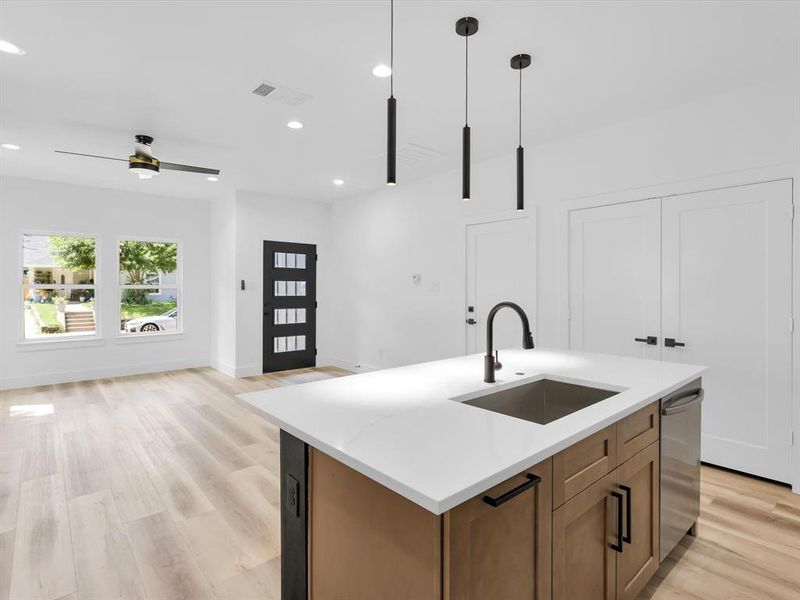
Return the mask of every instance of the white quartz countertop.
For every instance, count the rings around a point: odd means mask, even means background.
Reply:
[[[700,366],[549,349],[521,350],[508,349],[499,351],[503,369],[497,372],[495,384],[483,383],[483,355],[472,355],[250,393],[238,396],[278,427],[434,513],[441,514],[689,382],[701,375],[707,368]],[[618,391],[616,395],[544,426],[461,403],[493,391],[544,378]]]

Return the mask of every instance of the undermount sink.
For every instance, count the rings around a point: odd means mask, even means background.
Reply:
[[[571,414],[615,395],[620,392],[561,382],[545,378],[525,384],[497,391],[463,402],[465,404],[540,424],[547,424]]]

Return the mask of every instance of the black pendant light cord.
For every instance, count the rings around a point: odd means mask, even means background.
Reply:
[[[393,77],[394,73],[393,60],[393,52],[394,46],[393,42],[394,22],[394,0],[391,0],[390,3],[390,96],[393,97]]]
[[[468,49],[468,44],[469,36],[465,36],[465,125],[468,125],[468,76],[469,72],[468,65],[469,54]]]
[[[522,129],[521,123],[522,119],[522,69],[519,69],[519,125],[518,123],[519,131],[519,141],[518,145],[521,147],[522,145],[521,143]]]

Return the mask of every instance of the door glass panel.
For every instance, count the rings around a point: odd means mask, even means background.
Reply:
[[[277,268],[285,268],[286,264],[286,254],[282,252],[274,252],[274,266]]]
[[[296,255],[292,253],[287,253],[286,256],[286,268],[295,268],[295,257]]]
[[[274,292],[275,296],[286,296],[286,281],[275,281],[274,286]]]
[[[306,294],[306,282],[304,281],[297,281],[296,284],[296,295],[299,296],[305,296]]]
[[[294,351],[295,349],[296,336],[288,336],[286,339],[286,351],[289,352]]]
[[[296,322],[299,323],[306,323],[306,309],[304,308],[299,308],[297,309],[296,310]]]
[[[285,324],[287,321],[287,313],[286,309],[275,309],[274,314],[274,324]]]
[[[286,309],[286,321],[284,321],[288,324],[292,324],[296,323],[296,309]]]
[[[297,254],[296,257],[296,268],[301,269],[305,269],[306,267],[306,255],[304,254]]]
[[[285,282],[286,288],[286,296],[295,296],[296,294],[296,282],[294,281],[287,281]]]
[[[296,336],[296,348],[298,351],[305,350],[306,348],[306,336],[304,335],[300,335]]]

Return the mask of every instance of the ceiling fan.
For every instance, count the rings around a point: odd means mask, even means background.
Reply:
[[[151,146],[154,140],[150,135],[135,135],[135,149],[134,154],[125,159],[58,150],[54,150],[56,153],[118,161],[127,162],[129,171],[138,175],[139,179],[150,179],[159,173],[161,169],[198,173],[216,176],[220,173],[219,169],[214,169],[181,164],[161,161],[153,157]]]

